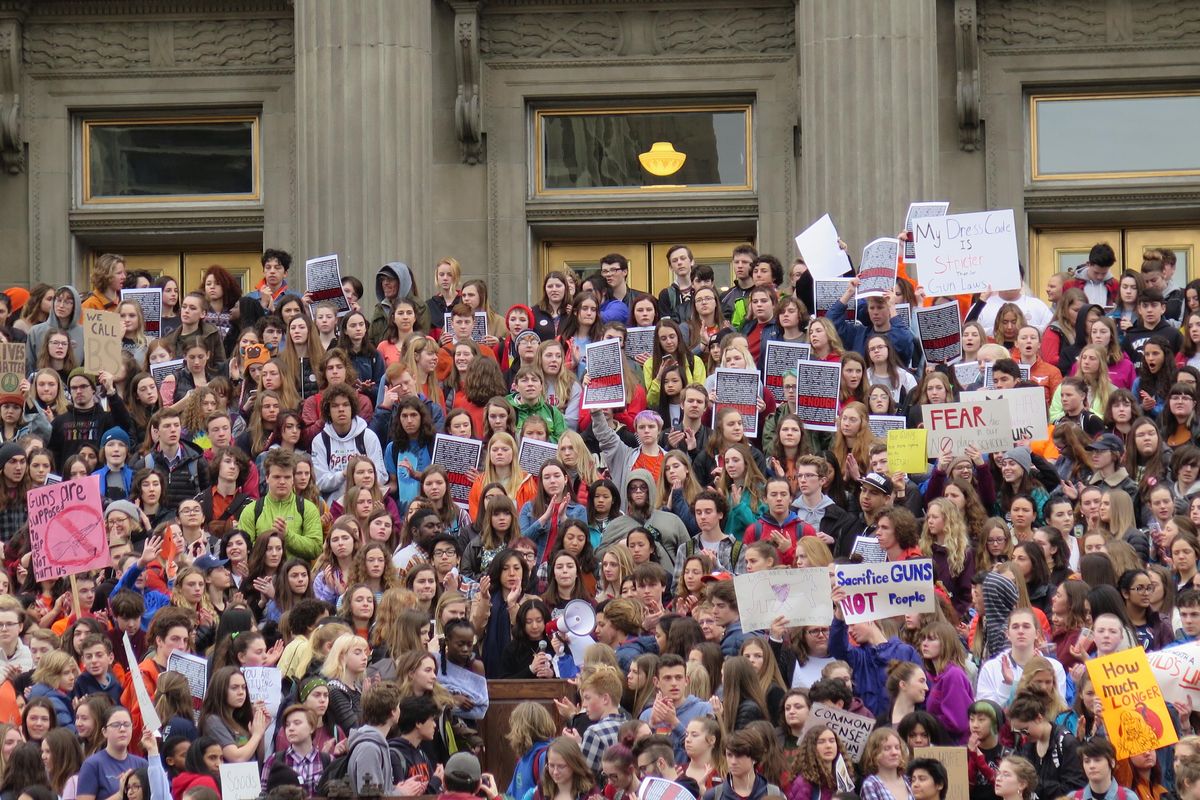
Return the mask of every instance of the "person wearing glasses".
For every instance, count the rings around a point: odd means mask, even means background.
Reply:
[[[132,429],[132,421],[118,393],[114,391],[113,376],[105,370],[94,374],[82,366],[71,371],[68,376],[69,404],[68,410],[55,418],[51,424],[51,435],[48,445],[58,464],[64,463],[67,458],[77,453],[84,445],[89,444],[99,450],[99,443],[104,432],[114,427],[128,430]]]
[[[1035,796],[1039,798],[1058,798],[1088,785],[1080,757],[1078,740],[1068,731],[1044,716],[1045,710],[1051,707],[1051,700],[1045,693],[1031,689],[1019,693],[1010,706],[1008,713],[1010,728],[1017,742],[1012,754],[1025,758],[1033,765],[1038,777]]]
[[[1133,627],[1137,641],[1147,652],[1161,649],[1173,643],[1175,638],[1170,619],[1163,620],[1151,606],[1151,598],[1154,585],[1147,571],[1143,569],[1132,569],[1126,571],[1119,576],[1117,587],[1125,601],[1126,613]]]
[[[658,305],[651,296],[628,286],[629,260],[617,252],[602,257],[600,265],[600,274],[606,284],[605,297],[600,309],[601,323],[613,322],[628,323],[633,307],[641,299],[645,298]]]
[[[130,712],[124,706],[113,706],[105,716],[103,730],[105,747],[86,759],[80,769],[76,800],[93,800],[109,798],[122,792],[122,775],[131,770],[143,770],[148,768],[148,760],[129,752],[129,747],[133,734],[133,724]]]
[[[33,669],[34,665],[31,651],[21,639],[21,623],[24,613],[22,606],[16,597],[12,595],[0,596],[0,676],[11,678]]]

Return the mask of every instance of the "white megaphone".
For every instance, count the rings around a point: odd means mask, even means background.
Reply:
[[[569,634],[568,644],[572,657],[577,665],[582,665],[584,661],[584,653],[595,641],[591,635],[595,628],[596,617],[593,607],[585,600],[577,599],[567,603],[559,620],[559,628]]]

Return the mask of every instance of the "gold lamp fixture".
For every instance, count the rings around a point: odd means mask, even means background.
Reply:
[[[646,171],[656,176],[664,177],[672,175],[679,171],[686,159],[686,154],[676,151],[671,142],[655,142],[648,152],[640,153],[638,157],[641,164]]]

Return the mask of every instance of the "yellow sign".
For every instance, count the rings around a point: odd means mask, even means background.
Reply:
[[[1178,739],[1158,683],[1151,669],[1144,648],[1138,647],[1088,661],[1087,666],[1094,690],[1102,705],[1102,714],[1108,736],[1115,748],[1118,760],[1152,751],[1175,743]]]
[[[888,430],[887,441],[888,471],[921,474],[928,471],[928,459],[926,454],[927,440],[927,431],[923,429]]]

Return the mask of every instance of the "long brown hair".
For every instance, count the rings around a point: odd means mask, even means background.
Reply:
[[[722,682],[724,693],[721,720],[726,731],[735,731],[739,705],[746,700],[753,701],[767,716],[767,705],[764,692],[761,687],[759,676],[749,660],[742,656],[735,656],[726,659],[722,668]]]
[[[561,736],[550,742],[548,755],[554,753],[565,761],[572,774],[572,784],[570,788],[572,796],[587,796],[595,785],[592,770],[584,758],[578,743],[572,738]],[[548,769],[544,769],[539,777],[539,784],[543,797],[552,798],[557,795],[558,787],[551,778]]]

